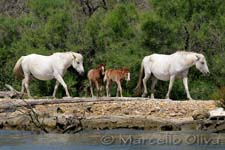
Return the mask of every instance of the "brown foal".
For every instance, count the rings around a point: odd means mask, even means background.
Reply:
[[[93,84],[95,84],[97,91],[97,96],[99,96],[100,92],[100,87],[99,87],[102,83],[105,72],[105,66],[104,64],[100,64],[96,69],[93,69],[89,70],[87,77],[88,77],[89,82],[90,86],[91,96],[94,97],[93,88]]]
[[[117,95],[116,95],[118,98],[120,92],[120,96],[123,97],[122,92],[121,82],[122,80],[126,80],[129,81],[130,79],[130,73],[128,69],[126,68],[120,68],[122,69],[113,70],[115,69],[110,69],[105,72],[104,81],[108,82],[106,84],[106,89],[107,97],[111,96],[110,95],[110,90],[109,92],[110,88],[109,90],[110,86],[110,82],[112,81],[117,83]]]

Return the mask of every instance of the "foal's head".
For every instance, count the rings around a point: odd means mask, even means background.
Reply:
[[[129,69],[125,68],[122,68],[121,70],[124,78],[126,79],[124,80],[130,81],[130,74]]]
[[[105,73],[105,64],[99,64],[97,68],[99,71],[100,69],[101,74],[104,75]]]

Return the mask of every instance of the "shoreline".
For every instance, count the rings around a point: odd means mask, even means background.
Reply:
[[[217,122],[210,121],[204,118],[204,113],[216,108],[216,102],[213,100],[202,101],[204,100],[179,101],[161,100],[152,100],[148,98],[134,98],[126,97],[122,98],[112,97],[108,98],[104,96],[99,98],[86,98],[54,99],[29,99],[25,100],[17,99],[0,99],[1,104],[0,109],[0,129],[15,129],[19,130],[42,131],[48,133],[76,133],[84,129],[95,129],[99,130],[106,129],[116,129],[120,128],[135,129],[162,131],[199,131],[220,132],[224,132],[225,128],[224,122],[220,122],[219,127]],[[197,119],[192,118],[197,114]]]

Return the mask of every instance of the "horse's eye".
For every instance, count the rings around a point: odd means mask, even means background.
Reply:
[[[80,64],[80,62],[77,62],[77,64]]]
[[[204,64],[204,62],[201,62],[201,64]]]

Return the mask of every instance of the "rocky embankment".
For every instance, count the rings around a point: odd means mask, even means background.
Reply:
[[[152,100],[145,98],[94,98],[96,99],[88,98],[73,98],[71,99],[58,99],[54,100],[50,99],[27,100],[15,99],[0,99],[1,106],[0,107],[0,128],[5,129],[12,129],[41,131],[46,132],[69,133],[74,133],[84,129],[103,129],[126,128],[167,131],[190,130],[205,130],[215,132],[225,131],[224,123],[219,125],[217,123],[207,122],[206,119],[209,111],[215,109],[217,104],[213,100],[204,101],[197,100],[187,101]]]

